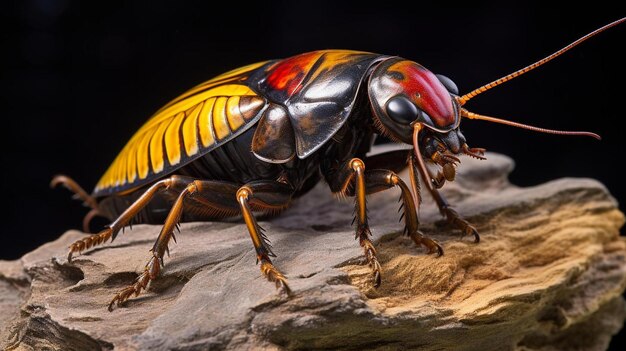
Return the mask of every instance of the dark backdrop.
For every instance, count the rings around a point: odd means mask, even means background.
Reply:
[[[110,1],[97,6],[91,2],[38,0],[1,3],[4,24],[2,54],[2,170],[2,240],[0,259],[13,259],[70,229],[79,227],[86,210],[63,190],[50,190],[47,185],[53,175],[62,171],[90,190],[129,137],[159,107],[188,88],[226,70],[265,59],[284,57],[316,49],[345,48],[398,55],[417,61],[433,71],[447,75],[465,92],[543,57],[584,34],[624,15],[623,11],[593,2],[580,9],[551,9],[525,3],[506,8],[472,4],[464,8],[436,7],[419,4],[419,11],[406,10],[400,2],[388,1],[370,9],[358,3],[320,2],[266,3],[251,7],[234,1],[223,3],[229,10],[216,10],[207,2]],[[472,100],[468,105],[471,110],[550,128],[578,130],[587,129],[600,133],[604,139],[600,142],[590,138],[550,136],[477,121],[465,122],[462,127],[471,145],[507,154],[517,160],[512,182],[527,186],[560,177],[593,177],[603,182],[620,202],[626,199],[626,187],[621,181],[624,133],[618,122],[623,118],[624,51],[626,24],[598,36],[550,64]]]

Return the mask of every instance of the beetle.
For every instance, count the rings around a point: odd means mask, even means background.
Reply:
[[[141,292],[162,271],[164,255],[179,223],[241,216],[250,235],[263,275],[285,293],[291,293],[286,277],[273,265],[271,258],[275,256],[264,232],[257,222],[255,215],[278,213],[289,205],[291,200],[303,195],[323,178],[332,192],[355,198],[355,234],[371,268],[374,287],[381,285],[381,271],[367,218],[366,195],[396,187],[400,188],[405,234],[430,253],[444,254],[439,244],[419,231],[418,208],[421,200],[420,187],[425,187],[433,197],[441,213],[452,225],[479,242],[480,237],[476,229],[454,211],[438,190],[448,181],[453,181],[462,154],[484,159],[484,149],[469,147],[460,127],[462,118],[484,120],[553,134],[599,136],[595,133],[549,130],[471,112],[463,107],[473,97],[544,64],[591,37],[626,20],[622,18],[584,36],[556,52],[524,68],[463,95],[450,78],[435,74],[417,63],[401,57],[349,50],[319,50],[284,59],[260,62],[227,72],[192,88],[157,111],[131,138],[101,178],[90,195],[68,176],[58,175],[50,185],[64,185],[91,208],[83,223],[86,232],[93,216],[104,216],[113,222],[103,230],[70,245],[68,261],[77,253],[115,238],[123,228],[133,222],[163,224],[143,272],[134,283],[118,292],[109,303],[109,310]],[[413,147],[366,157],[377,134]],[[410,187],[396,174],[407,166],[409,170]],[[431,163],[440,169],[433,175],[425,163]]]

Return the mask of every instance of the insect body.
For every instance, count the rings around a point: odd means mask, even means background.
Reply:
[[[459,128],[462,118],[487,120],[550,133],[598,136],[588,132],[565,132],[542,129],[468,112],[462,105],[480,93],[541,65],[595,34],[619,23],[622,19],[591,33],[543,60],[462,96],[450,79],[433,73],[415,62],[398,57],[364,52],[337,50],[314,51],[285,59],[257,63],[223,74],[191,89],[162,108],[132,137],[99,181],[92,195],[88,195],[75,182],[64,176],[55,177],[52,184],[64,184],[93,208],[84,223],[97,214],[113,221],[104,231],[71,244],[68,260],[76,253],[116,237],[120,230],[134,219],[140,222],[164,224],[151,252],[152,256],[134,284],[120,291],[110,303],[109,309],[140,293],[159,273],[170,241],[179,222],[242,216],[251,237],[263,275],[286,292],[290,292],[285,276],[272,264],[273,253],[254,215],[278,212],[287,207],[292,199],[304,194],[323,177],[332,192],[355,197],[355,232],[372,271],[374,286],[381,284],[381,270],[370,235],[365,195],[396,187],[400,188],[404,214],[404,232],[419,246],[424,245],[430,253],[444,254],[441,245],[420,233],[417,212],[420,200],[420,182],[434,198],[441,212],[452,225],[479,241],[479,232],[451,208],[438,190],[447,181],[453,181],[460,154],[483,158],[483,149],[470,148]],[[384,135],[398,142],[412,145],[412,150],[401,149],[382,155],[366,157],[375,135]],[[410,188],[395,173],[408,166],[411,174]],[[437,164],[441,171],[432,175],[425,162]]]

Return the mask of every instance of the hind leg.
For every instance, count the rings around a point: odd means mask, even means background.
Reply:
[[[217,213],[230,215],[241,212],[257,254],[257,261],[261,261],[261,270],[267,279],[286,292],[290,292],[285,276],[273,266],[270,257],[274,255],[261,227],[257,223],[251,210],[269,211],[278,210],[286,207],[290,201],[293,190],[289,185],[275,181],[260,181],[252,182],[240,187],[233,183],[218,181],[207,181],[197,180],[188,184],[175,201],[162,228],[158,238],[151,250],[152,256],[144,268],[144,272],[136,279],[135,283],[123,289],[116,294],[109,304],[109,310],[112,310],[114,305],[121,305],[133,295],[138,296],[142,290],[146,289],[147,285],[159,275],[163,265],[164,254],[169,252],[168,246],[171,238],[175,240],[174,232],[185,210],[192,211],[199,211],[201,206],[209,213]]]
[[[73,198],[80,200],[87,206],[91,208],[90,212],[84,217],[83,222],[83,231],[86,233],[90,233],[89,224],[92,219],[97,216],[102,216],[101,212],[100,212],[97,200],[92,196],[87,193],[82,187],[71,178],[67,176],[63,175],[56,175],[52,180],[50,184],[51,189],[61,185],[67,189],[74,194]]]
[[[121,229],[128,225],[134,216],[138,213],[151,201],[155,194],[161,191],[174,190],[183,188],[193,180],[192,178],[180,176],[172,176],[172,177],[161,180],[151,186],[130,206],[113,222],[105,229],[98,233],[77,241],[70,245],[68,255],[68,261],[70,261],[75,253],[79,253],[94,246],[100,245],[109,239],[114,240]]]

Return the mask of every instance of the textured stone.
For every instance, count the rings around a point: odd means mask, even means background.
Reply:
[[[626,243],[618,234],[625,219],[604,186],[590,179],[561,179],[525,189],[511,185],[506,178],[514,163],[502,155],[488,154],[489,161],[463,160],[456,183],[447,184],[443,192],[460,213],[478,227],[483,240],[477,245],[442,223],[435,207],[427,194],[421,209],[422,230],[443,244],[445,256],[437,258],[417,248],[402,234],[397,212],[398,189],[368,197],[370,221],[383,271],[382,287],[375,289],[371,286],[371,276],[350,226],[353,207],[349,202],[335,200],[322,183],[279,217],[262,222],[279,257],[274,262],[287,276],[295,295],[290,298],[277,294],[273,286],[260,275],[247,231],[242,223],[184,223],[161,277],[154,281],[147,292],[110,313],[105,309],[113,295],[140,274],[149,256],[148,250],[158,234],[159,226],[139,225],[119,236],[115,242],[87,252],[70,264],[65,260],[67,245],[85,235],[74,230],[13,262],[0,262],[0,347],[21,350],[108,350],[302,349],[543,350],[577,349],[582,350],[605,350],[612,335],[620,329],[626,315],[622,293],[626,287]]]

